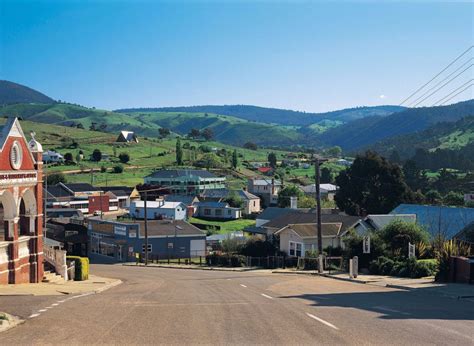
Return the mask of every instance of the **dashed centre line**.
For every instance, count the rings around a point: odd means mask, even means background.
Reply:
[[[274,298],[270,296],[263,293],[261,295],[266,298],[271,299],[272,299]]]
[[[241,284],[239,285],[245,288],[247,288],[247,286],[243,284]]]
[[[307,316],[319,322],[336,330],[339,330],[339,328],[332,324],[316,316],[309,313],[306,313]]]

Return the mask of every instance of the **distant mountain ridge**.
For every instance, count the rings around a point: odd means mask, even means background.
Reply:
[[[51,104],[56,101],[42,93],[23,85],[16,83],[4,80],[0,80],[0,105],[4,105],[20,103],[34,103]]]
[[[412,108],[384,117],[368,117],[349,122],[340,126],[330,129],[316,137],[319,140],[327,145],[336,145],[340,146],[347,151],[354,151],[363,148],[392,137],[413,133],[424,130],[440,122],[454,122],[462,118],[474,115],[474,99],[445,106]]]
[[[124,113],[147,112],[172,112],[195,113],[211,113],[231,116],[247,120],[268,123],[274,123],[282,125],[307,126],[326,120],[346,122],[370,116],[386,116],[404,110],[404,107],[387,105],[386,106],[358,107],[345,109],[322,113],[310,113],[299,111],[262,107],[250,105],[203,105],[199,106],[166,107],[148,108],[132,108],[115,110],[115,112]]]

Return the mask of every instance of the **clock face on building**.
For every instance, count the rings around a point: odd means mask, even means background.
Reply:
[[[17,141],[15,141],[12,146],[10,152],[10,161],[13,168],[13,169],[17,170],[21,167],[22,159],[22,151],[21,147]]]

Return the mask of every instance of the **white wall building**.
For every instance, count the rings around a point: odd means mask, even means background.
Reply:
[[[186,205],[181,202],[170,202],[160,200],[156,201],[147,201],[147,219],[163,219],[182,220],[186,220]],[[130,210],[130,215],[137,219],[144,219],[145,213],[144,201],[140,200],[131,203]]]

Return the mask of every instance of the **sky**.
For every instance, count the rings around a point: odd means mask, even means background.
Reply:
[[[55,99],[103,109],[214,104],[248,104],[314,112],[320,112],[365,105],[398,104],[474,43],[474,6],[472,2],[388,1],[184,1],[180,0],[170,1],[41,1],[1,0],[0,5],[0,78],[23,84],[38,90]],[[448,86],[452,89],[473,77],[472,67]],[[421,105],[430,105],[450,91],[447,87]],[[473,87],[450,102],[473,98]],[[474,56],[473,48],[465,58]]]

